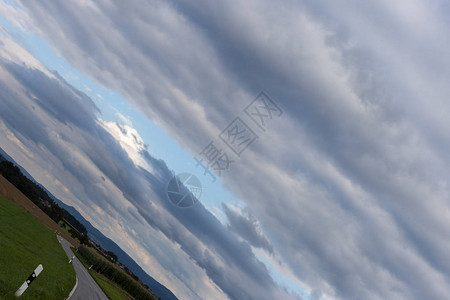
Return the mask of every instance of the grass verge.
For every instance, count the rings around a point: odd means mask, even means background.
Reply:
[[[130,298],[126,298],[118,289],[105,279],[103,279],[98,276],[94,272],[90,272],[91,275],[100,287],[110,300],[123,300],[132,299]]]
[[[84,258],[77,252],[75,248],[71,248],[73,252],[82,263],[106,295],[110,300],[121,300],[134,299],[128,293],[116,285],[115,283],[94,271],[93,269],[89,270],[89,266]]]
[[[158,298],[145,286],[140,282],[138,282],[138,278],[129,271],[127,272],[111,261],[111,258],[107,259],[105,256],[100,254],[96,249],[82,245],[78,249],[78,254],[80,254],[88,265],[93,265],[92,270],[103,276],[125,291],[134,298],[144,300],[157,300]]]
[[[0,299],[16,299],[14,293],[38,265],[42,264],[44,268],[42,272],[28,288],[19,299],[63,299],[68,296],[75,283],[75,272],[71,264],[68,264],[67,256],[57,240],[55,233],[44,225],[29,213],[10,201],[1,196],[0,197]]]

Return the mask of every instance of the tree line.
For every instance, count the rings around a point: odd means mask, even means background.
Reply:
[[[75,238],[79,240],[81,244],[90,245],[87,229],[75,217],[56,203],[42,187],[31,180],[23,174],[19,167],[6,159],[0,154],[0,174],[4,177],[52,219],[57,223],[63,222],[69,227],[68,232]],[[134,274],[125,266],[121,269],[98,254],[93,252],[86,247],[83,246],[79,248],[79,252],[90,265],[94,265],[93,269],[115,282],[136,299],[150,300],[159,299],[149,292],[149,288],[146,284],[140,285],[138,277]],[[104,256],[117,263],[117,257],[115,253],[111,251],[106,251]]]
[[[159,299],[148,291],[147,289],[138,282],[136,278],[133,278],[123,270],[116,265],[110,262],[98,253],[94,252],[95,250],[89,248],[85,246],[80,246],[78,249],[78,253],[82,256],[86,263],[93,266],[92,269],[114,282],[136,299],[143,300],[154,300]]]
[[[43,188],[25,176],[17,166],[0,155],[0,174],[4,177],[52,219],[57,223],[62,221],[72,227],[69,231],[74,237],[79,239],[81,243],[88,244],[87,229],[76,218],[67,211],[59,206],[48,194]]]

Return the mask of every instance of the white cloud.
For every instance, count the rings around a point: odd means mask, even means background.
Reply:
[[[316,292],[342,299],[444,299],[449,293],[450,264],[446,258],[450,249],[448,207],[449,192],[447,184],[450,143],[448,120],[450,115],[448,78],[450,74],[447,31],[449,6],[445,1],[413,1],[386,1],[308,1],[275,3],[267,1],[226,2],[220,3],[179,1],[176,5],[159,1],[136,5],[101,1],[84,5],[76,3],[28,3],[22,7],[27,13],[26,24],[46,39],[75,66],[108,88],[118,90],[151,119],[155,120],[194,154],[216,134],[263,88],[283,107],[285,114],[271,126],[245,154],[224,178],[225,185],[253,211],[268,240],[295,276]],[[138,166],[142,162],[137,154],[140,146],[131,136],[132,129],[121,125],[105,125]],[[161,228],[173,239],[178,228],[158,219]],[[188,253],[204,263],[210,257],[199,252]],[[201,266],[211,273],[218,264],[205,264]]]
[[[150,166],[142,155],[142,151],[147,151],[147,146],[144,142],[142,138],[139,134],[134,128],[127,124],[121,124],[113,122],[109,122],[99,119],[98,121],[100,125],[116,139],[120,144],[124,150],[135,164],[135,165],[143,168],[152,173],[151,167]]]
[[[136,260],[140,261],[143,268],[158,280],[164,283],[179,295],[194,299],[226,299],[228,294],[235,298],[247,297],[254,296],[270,295],[276,298],[290,299],[290,295],[281,290],[271,279],[263,265],[258,262],[248,246],[235,238],[200,204],[188,213],[181,214],[165,197],[167,180],[172,176],[164,162],[155,159],[141,150],[146,148],[133,128],[126,125],[112,124],[97,119],[98,109],[89,97],[69,85],[55,73],[55,77],[51,78],[41,71],[1,59],[0,72],[7,74],[0,81],[0,118],[7,128],[22,144],[6,137],[1,139],[2,146],[39,181],[65,203],[73,206],[88,220],[108,237],[113,239]],[[142,157],[151,168],[151,172],[135,166]],[[19,150],[19,145],[34,155],[32,159]]]

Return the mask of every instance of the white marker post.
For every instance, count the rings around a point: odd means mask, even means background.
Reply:
[[[43,267],[40,263],[37,268],[34,271],[27,279],[19,288],[16,292],[15,295],[17,297],[21,296],[28,287],[34,280],[42,271],[43,269]]]
[[[69,261],[68,263],[71,263],[75,257],[74,255]]]
[[[92,264],[89,268],[89,271],[93,266]]]

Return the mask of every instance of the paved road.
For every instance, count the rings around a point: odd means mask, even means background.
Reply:
[[[77,286],[74,292],[70,298],[70,300],[108,300],[107,296],[103,292],[76,256],[72,262],[76,273],[77,281]],[[74,255],[70,248],[72,245],[60,236],[57,236],[61,242],[62,246],[69,258],[72,258]]]

